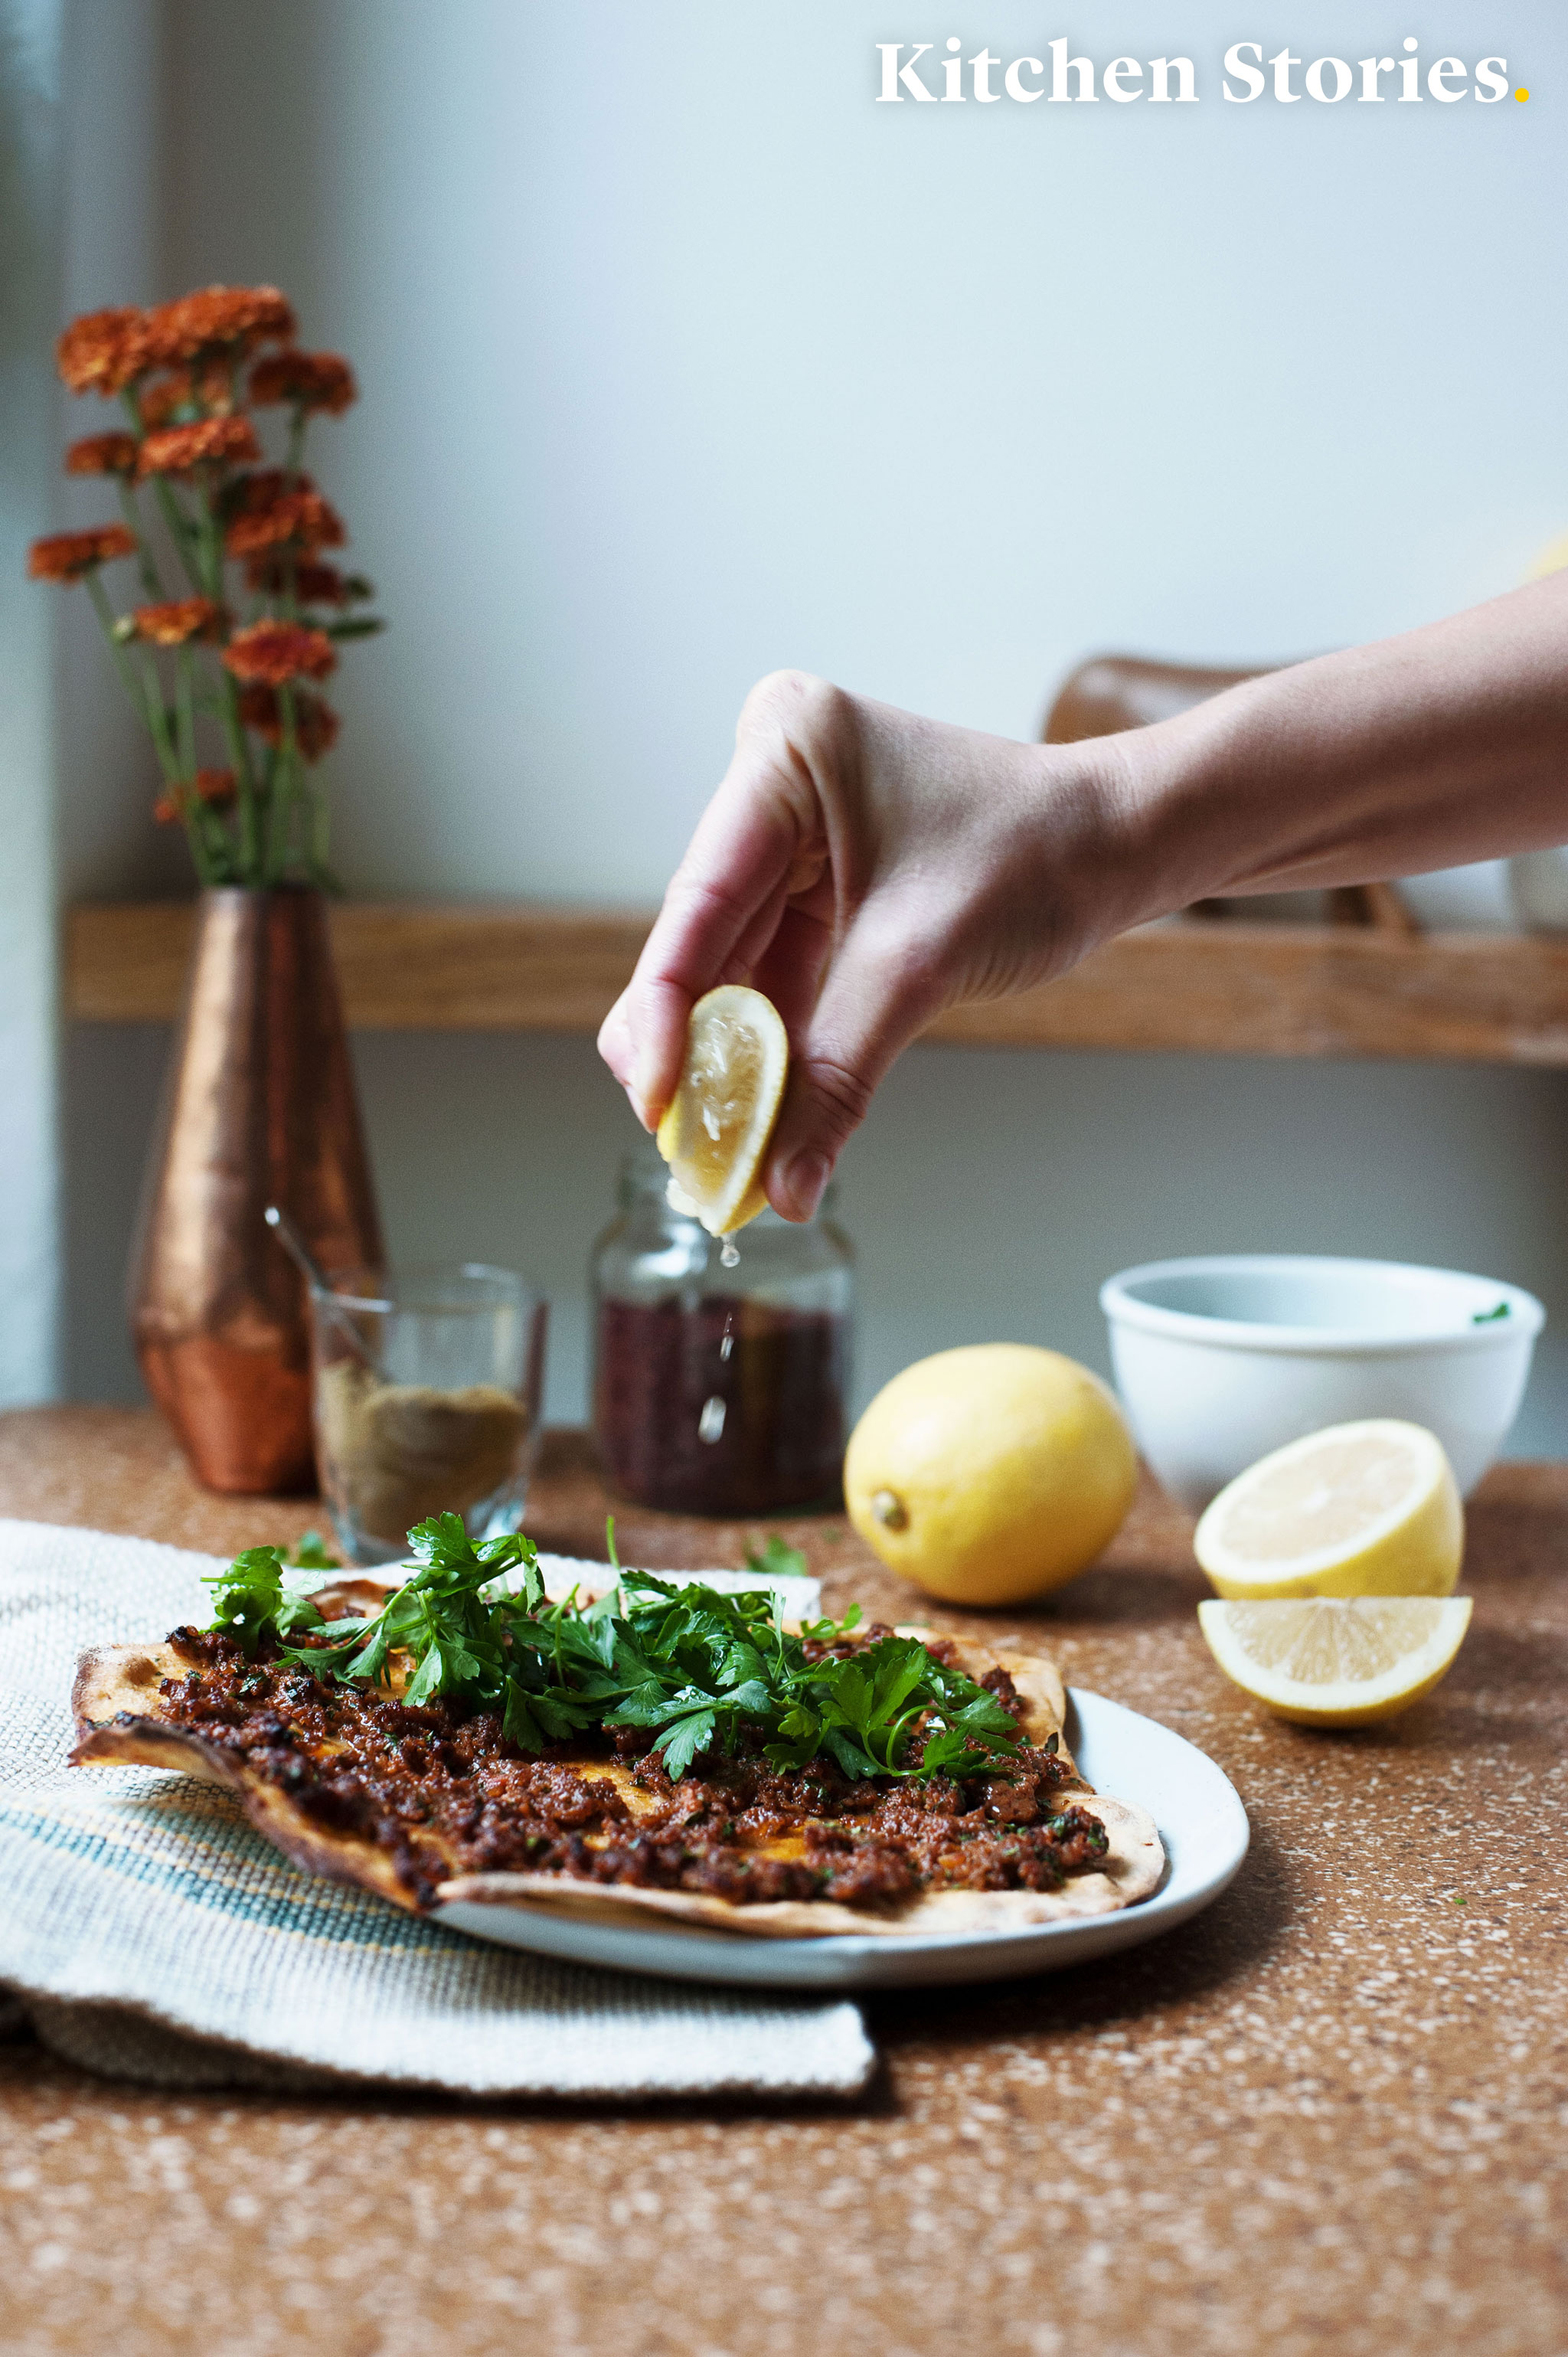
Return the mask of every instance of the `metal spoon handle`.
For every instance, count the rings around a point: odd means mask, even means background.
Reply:
[[[263,1217],[306,1277],[314,1297],[358,1358],[373,1374],[381,1375],[378,1358],[359,1328],[339,1301],[295,1222],[279,1205],[267,1205]]]
[[[296,1224],[286,1211],[277,1205],[268,1205],[263,1211],[264,1221],[274,1231],[314,1289],[322,1293],[330,1293],[326,1277]]]

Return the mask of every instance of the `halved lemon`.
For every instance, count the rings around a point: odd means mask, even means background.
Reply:
[[[680,1080],[655,1134],[658,1149],[672,1171],[670,1191],[672,1206],[695,1217],[714,1235],[730,1234],[754,1218],[767,1204],[758,1175],[781,1104],[789,1060],[785,1024],[768,999],[750,987],[733,984],[711,990],[693,1007]]]
[[[1219,1666],[1231,1680],[1285,1719],[1306,1725],[1347,1727],[1391,1717],[1433,1689],[1451,1667],[1470,1621],[1470,1598],[1398,1596],[1249,1602],[1208,1600],[1197,1607],[1202,1632]]]
[[[1213,1501],[1198,1522],[1193,1544],[1199,1563],[1222,1598],[1262,1598],[1313,1596],[1447,1596],[1455,1586],[1464,1550],[1464,1515],[1453,1473],[1436,1436],[1419,1426],[1393,1419],[1376,1419],[1329,1427],[1272,1452],[1235,1479]]]

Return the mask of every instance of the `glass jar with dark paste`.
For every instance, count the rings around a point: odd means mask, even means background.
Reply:
[[[607,1479],[623,1498],[655,1508],[722,1516],[762,1515],[838,1500],[846,1437],[853,1302],[853,1253],[830,1216],[832,1189],[811,1223],[795,1225],[765,1210],[729,1245],[739,1258],[726,1266],[721,1242],[668,1203],[665,1164],[650,1152],[629,1157],[621,1169],[618,1213],[596,1242],[591,1266],[595,1329],[594,1431]]]

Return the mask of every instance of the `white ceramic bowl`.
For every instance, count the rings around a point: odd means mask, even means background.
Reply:
[[[1101,1288],[1117,1384],[1141,1451],[1170,1495],[1196,1513],[1232,1478],[1273,1448],[1327,1426],[1380,1416],[1404,1418],[1432,1429],[1443,1443],[1466,1495],[1495,1459],[1518,1412],[1545,1313],[1537,1298],[1515,1286],[1473,1275],[1392,1263],[1306,1256],[1226,1255],[1150,1263],[1115,1275]]]

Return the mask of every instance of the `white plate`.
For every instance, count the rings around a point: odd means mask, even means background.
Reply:
[[[1090,1693],[1069,1688],[1068,1741],[1089,1782],[1101,1792],[1137,1803],[1154,1816],[1168,1856],[1165,1878],[1150,1900],[1109,1915],[1047,1923],[1007,1932],[893,1940],[858,1935],[772,1941],[686,1927],[589,1921],[525,1908],[455,1903],[437,1910],[435,1920],[471,1936],[570,1960],[682,1979],[842,1989],[978,1981],[1056,1969],[1143,1943],[1174,1928],[1211,1902],[1233,1878],[1247,1851],[1250,1826],[1238,1794],[1218,1766],[1185,1739],[1152,1719]]]

